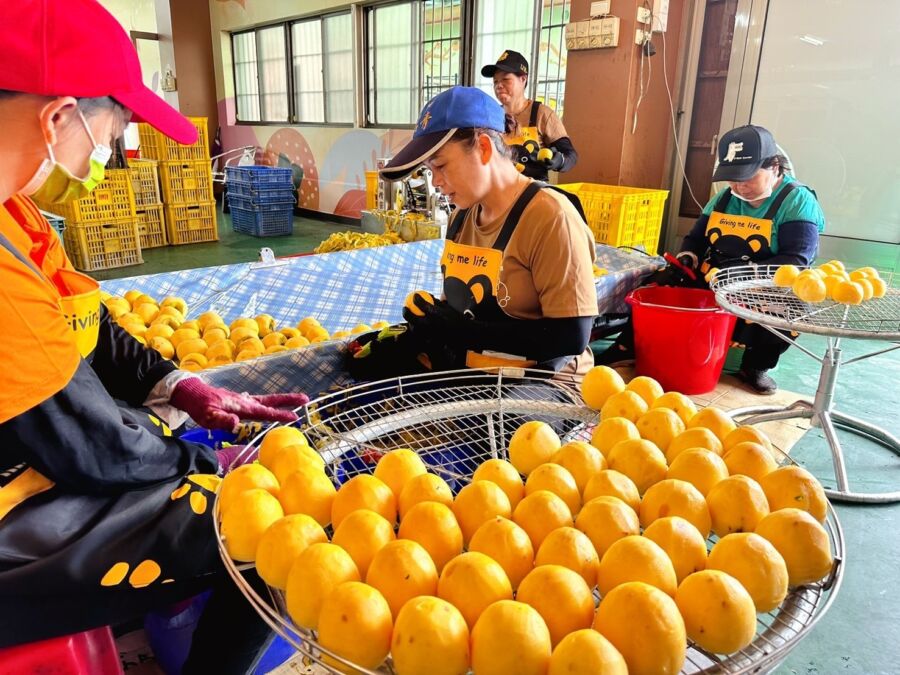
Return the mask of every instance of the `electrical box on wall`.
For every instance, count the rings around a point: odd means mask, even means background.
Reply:
[[[173,92],[177,91],[176,79],[172,71],[172,67],[167,65],[161,83],[161,90],[164,92]]]
[[[669,7],[669,0],[652,0],[652,30],[658,32],[665,32],[667,28],[667,23]]]
[[[577,22],[576,27],[576,49],[585,49],[589,48],[589,41],[590,19]]]
[[[618,46],[619,36],[619,17],[605,16],[570,23],[566,26],[565,37],[567,50],[576,50],[600,48],[608,48]]]
[[[590,48],[601,48],[614,47],[618,45],[619,33],[619,21],[618,17],[605,17],[597,19],[592,19],[589,33],[590,35]]]

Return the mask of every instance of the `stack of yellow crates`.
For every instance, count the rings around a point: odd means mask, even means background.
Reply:
[[[76,268],[83,271],[93,271],[121,267],[143,263],[136,214],[134,193],[129,169],[106,169],[104,180],[85,198],[69,203],[53,204],[36,201],[39,207],[63,217],[66,222],[63,238],[64,245],[71,261]]]
[[[135,200],[136,216],[141,245],[142,249],[154,248],[164,246],[168,243],[166,233],[162,202],[160,194],[158,174],[158,164],[155,160],[141,159],[129,159],[128,163]]]
[[[199,131],[198,141],[191,145],[182,145],[168,138],[146,124],[139,124],[141,157],[158,161],[159,176],[165,213],[165,219],[168,243],[172,245],[178,245],[218,240],[215,203],[212,187],[212,178],[207,129],[207,117],[190,117],[191,121]]]

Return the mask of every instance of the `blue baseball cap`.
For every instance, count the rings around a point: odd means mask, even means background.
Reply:
[[[472,87],[454,86],[437,95],[426,104],[420,113],[412,139],[403,149],[398,152],[380,172],[382,176],[390,180],[403,178],[427,160],[451,139],[457,130],[467,128],[486,128],[495,130],[501,133],[505,133],[505,112],[498,102],[481,89]]]
[[[723,135],[718,144],[718,165],[713,175],[713,181],[741,182],[751,179],[767,160],[779,153],[773,135],[765,128],[753,125],[746,125],[731,130]]]

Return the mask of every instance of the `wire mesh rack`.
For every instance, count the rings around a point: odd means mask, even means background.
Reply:
[[[790,288],[774,286],[773,277],[778,266],[759,265],[728,268],[717,272],[710,285],[720,305],[743,319],[754,321],[776,328],[835,337],[852,337],[887,340],[900,340],[900,289],[889,288],[884,296],[855,306],[847,306],[829,300],[821,303],[808,303],[799,299]]]
[[[298,424],[325,460],[328,474],[337,486],[359,473],[371,473],[381,454],[399,447],[415,449],[432,471],[445,479],[455,493],[467,484],[478,465],[489,458],[505,458],[510,435],[525,421],[543,420],[552,426],[564,442],[579,440],[589,441],[600,415],[583,405],[576,378],[549,378],[549,372],[500,370],[493,372],[462,371],[395,378],[326,395],[310,403]],[[842,579],[844,548],[842,530],[830,505],[826,523],[835,563],[829,577],[817,583],[792,589],[780,607],[758,617],[756,638],[743,650],[726,656],[711,654],[690,643],[682,673],[739,673],[764,672],[775,666],[812,628],[833,602]],[[288,616],[283,592],[270,587],[267,598],[257,594],[239,573],[249,565],[239,565],[230,559],[216,524],[219,552],[230,575],[266,623],[301,653],[314,672],[338,673],[322,660],[327,656],[347,665],[350,672],[392,673],[390,658],[377,672],[357,667],[317,644],[316,633],[295,627]],[[244,452],[254,457],[260,436]],[[792,462],[782,453],[781,463]],[[707,544],[711,545],[717,540],[713,535]]]

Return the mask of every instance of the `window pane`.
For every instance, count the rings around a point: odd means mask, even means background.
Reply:
[[[418,31],[414,22],[417,16],[413,2],[382,7],[368,8],[367,21],[369,40],[369,101],[375,105],[369,108],[370,121],[379,124],[410,124],[415,122],[419,106],[418,81]]]
[[[325,17],[324,22],[325,43],[324,49],[327,122],[353,123],[354,116],[353,50],[351,20],[350,13],[340,15]]]
[[[534,0],[481,0],[477,5],[475,48],[475,85],[490,93],[493,93],[492,80],[481,76],[480,70],[484,65],[495,63],[503,52],[507,50],[518,51],[525,56],[533,70],[535,65],[531,56],[533,40],[534,22]]]
[[[242,121],[260,121],[258,76],[256,49],[256,34],[251,32],[232,36],[233,56],[235,76],[235,94],[237,113],[237,120]]]
[[[292,31],[293,66],[295,101],[295,114],[298,122],[325,122],[322,44],[321,35],[321,21],[316,19],[293,24]]]
[[[257,31],[259,60],[259,72],[262,116],[264,121],[288,121],[288,106],[285,31],[282,26],[271,27]]]
[[[460,0],[426,0],[424,4],[423,79],[423,102],[429,100],[447,88],[461,83],[460,70],[461,61],[460,56],[461,4]]]
[[[552,108],[562,117],[563,111],[566,68],[566,52],[564,34],[565,25],[569,22],[570,10],[570,0],[542,0],[542,6],[540,42],[536,70],[536,98]]]

